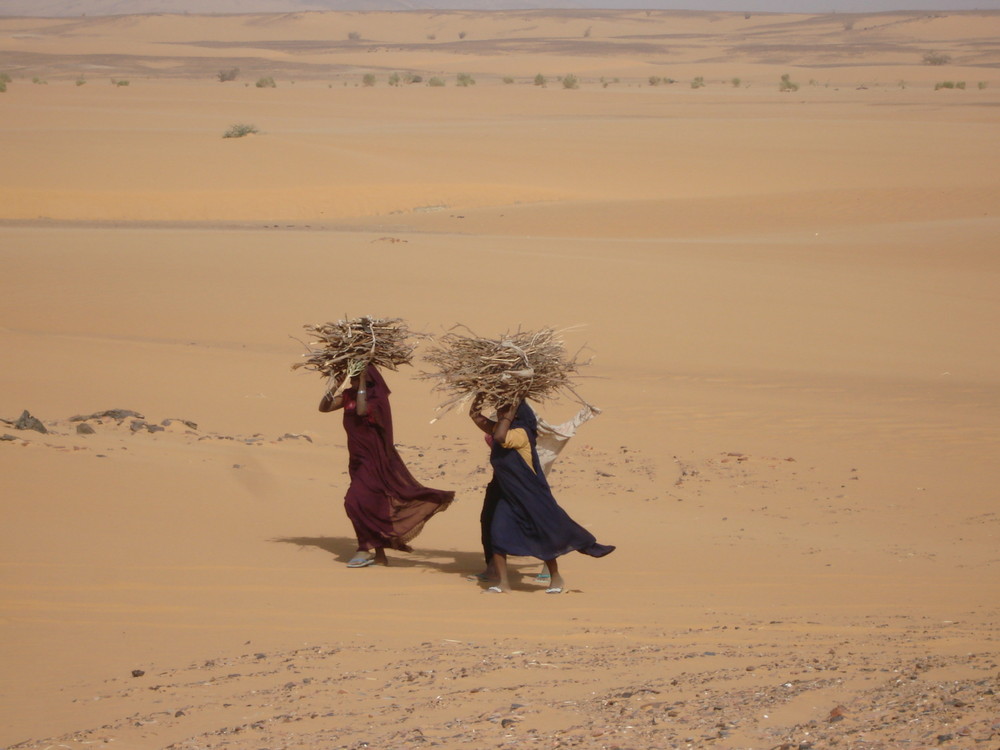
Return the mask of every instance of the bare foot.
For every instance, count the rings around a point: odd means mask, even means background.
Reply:
[[[385,552],[384,548],[377,548],[375,552],[374,559],[374,564],[385,566],[388,566],[388,561]]]

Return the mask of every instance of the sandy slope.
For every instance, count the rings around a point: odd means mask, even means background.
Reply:
[[[997,460],[1000,360],[996,347],[1000,171],[994,14],[886,15],[853,18],[676,14],[449,14],[0,20],[0,67],[14,77],[0,100],[4,163],[0,176],[0,339],[6,354],[0,387],[0,498],[0,746],[137,748],[420,747],[991,747],[997,743]],[[438,396],[412,371],[390,375],[400,449],[419,478],[458,491],[459,503],[429,524],[412,555],[393,555],[389,569],[347,570],[354,543],[341,509],[347,463],[340,424],[315,410],[322,384],[290,369],[301,325],[349,314],[397,315],[432,333],[459,321],[489,335],[517,326],[571,326],[566,341],[597,354],[580,391],[605,411],[571,443],[552,480],[573,516],[620,549],[606,559],[567,558],[568,596],[543,596],[527,560],[511,596],[487,597],[465,576],[479,567],[477,523],[486,449],[462,414],[430,423]],[[446,87],[385,85],[391,71],[443,77]],[[94,434],[77,434],[78,419],[112,408],[138,414],[89,418]],[[44,422],[47,434],[14,427],[25,408]],[[222,139],[234,122],[256,123],[258,136]],[[927,48],[952,54],[952,66],[921,65]],[[570,416],[573,403],[544,404],[549,419]],[[213,74],[239,64],[241,78],[221,85]],[[581,88],[565,90],[555,76],[578,74]],[[782,73],[801,83],[796,92],[777,91]],[[966,89],[933,90],[941,80],[966,80]],[[457,72],[474,73],[476,86],[456,87]],[[270,73],[277,89],[252,85]]]

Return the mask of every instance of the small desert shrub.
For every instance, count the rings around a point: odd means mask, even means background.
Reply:
[[[37,77],[33,77],[32,82],[34,84],[42,85],[46,85],[47,81],[36,76]]]
[[[466,73],[459,73],[457,76],[457,85],[465,87],[472,85],[476,83],[474,79],[470,74]]]
[[[459,32],[458,37],[460,39],[465,39],[467,35],[467,32],[463,31]]]
[[[0,72],[0,83],[11,83],[13,79],[11,77],[8,73],[4,72]]]
[[[401,77],[399,73],[393,72],[388,78],[388,84],[391,86],[398,87],[401,83]]]
[[[585,38],[590,38],[592,30],[592,27],[586,27],[588,28],[584,31],[583,36]]]
[[[778,91],[787,92],[797,91],[800,86],[796,83],[791,81],[790,74],[785,73],[781,77]]]
[[[262,77],[257,80],[255,86],[258,88],[276,88],[276,84],[273,77],[268,76],[266,77]]]
[[[730,82],[733,87],[735,88],[739,88],[742,82],[740,78],[738,77],[733,77]]]
[[[4,80],[0,80],[0,93],[5,93],[7,90],[7,84]]]
[[[545,87],[547,83],[546,77],[543,74],[539,73],[534,77],[534,85],[537,86]]]
[[[662,77],[656,76],[649,76],[648,80],[649,86],[656,86],[660,85],[663,81]]]
[[[241,123],[232,125],[223,135],[223,138],[240,138],[249,135],[258,133],[257,128],[251,124],[243,124]]]
[[[76,78],[75,84],[77,87],[85,85],[87,82],[85,78],[81,77],[77,79]]]
[[[433,87],[444,87],[446,84],[444,80],[438,77],[431,77],[428,81],[428,86]]]
[[[692,89],[698,89],[706,86],[703,76],[697,76],[692,80],[690,85]]]
[[[579,82],[576,76],[572,74],[570,74],[563,77],[562,84],[564,89],[579,89]]]
[[[404,77],[404,83],[410,84],[421,83],[423,80],[422,76],[418,74],[408,73]]]
[[[348,40],[353,41],[361,41],[361,34],[356,31],[352,31],[347,34]]]
[[[514,82],[514,78],[510,76],[504,76],[502,80],[503,84],[513,84]]]
[[[129,80],[125,79],[111,79],[111,85],[118,87],[122,87],[129,86],[130,84]]]
[[[365,87],[371,87],[375,86],[376,82],[376,76],[372,73],[365,73],[362,79],[362,85]]]
[[[986,89],[988,85],[986,81],[979,81],[977,85],[978,89],[982,90]]]
[[[217,73],[217,77],[220,82],[227,82],[236,80],[236,79],[240,71],[239,67],[235,67],[227,70],[222,70]]]
[[[936,52],[927,52],[922,57],[923,64],[936,66],[945,65],[951,62],[951,56],[947,54]]]

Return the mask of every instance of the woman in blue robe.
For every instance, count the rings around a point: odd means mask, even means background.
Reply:
[[[484,397],[480,394],[473,400],[470,415],[477,426],[492,438],[490,460],[494,473],[491,483],[491,494],[495,505],[489,527],[494,567],[499,582],[486,590],[492,593],[504,593],[510,590],[506,561],[508,555],[536,557],[544,561],[550,575],[550,585],[545,593],[562,593],[567,589],[559,572],[557,558],[569,552],[576,551],[595,557],[602,557],[615,550],[614,546],[599,544],[593,534],[577,523],[559,506],[553,495],[541,467],[536,449],[537,419],[531,408],[523,400],[500,408],[495,422],[480,413]]]

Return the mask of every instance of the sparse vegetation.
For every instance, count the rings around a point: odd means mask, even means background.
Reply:
[[[470,74],[466,73],[459,73],[456,78],[457,80],[457,85],[464,87],[472,85],[476,83],[474,79]]]
[[[952,81],[946,81],[942,82],[939,82],[935,84],[934,90],[945,89],[957,89],[964,90],[966,87],[966,83],[963,81],[956,82]]]
[[[542,73],[537,73],[534,79],[534,85],[544,87],[547,85],[547,79]]]
[[[266,77],[262,77],[258,79],[255,85],[258,88],[276,88],[276,84],[273,77],[268,76]]]
[[[648,79],[649,86],[656,86],[660,85],[663,81],[662,77],[650,75]]]
[[[130,81],[126,79],[111,79],[111,85],[118,87],[124,87],[130,85]]]
[[[464,40],[467,36],[467,32],[463,31],[458,32],[458,37],[460,40]]]
[[[690,85],[692,89],[698,89],[706,86],[703,76],[697,76],[692,80]]]
[[[33,77],[32,82],[33,84],[42,85],[46,85],[47,81],[41,78],[36,76],[37,77]]]
[[[87,82],[85,78],[81,77],[80,77],[76,79],[75,84],[78,87],[85,85]]]
[[[779,91],[784,92],[791,92],[799,90],[799,85],[790,79],[790,74],[785,73],[781,77],[779,87]]]
[[[977,89],[983,90],[987,88],[989,84],[985,81],[979,81],[977,85]]]
[[[579,82],[576,76],[572,74],[568,74],[562,78],[562,84],[564,89],[579,89]]]
[[[404,76],[404,83],[411,84],[420,83],[424,80],[420,74],[406,73]]]
[[[514,82],[514,78],[510,76],[504,76],[502,80],[503,84],[513,84]]]
[[[11,83],[13,80],[9,74],[5,72],[0,72],[0,83]]]
[[[360,33],[356,31],[352,31],[347,34],[348,40],[353,41],[360,41],[362,37]]]
[[[947,54],[932,51],[924,54],[922,60],[924,65],[932,65],[936,66],[945,65],[951,62],[951,56]]]
[[[433,87],[444,87],[446,84],[444,80],[439,77],[431,77],[428,81],[428,86]]]
[[[257,129],[254,125],[241,123],[232,125],[223,135],[223,138],[239,138],[258,133]]]
[[[374,87],[376,83],[376,78],[375,74],[371,73],[367,73],[363,75],[362,82],[363,87]]]
[[[236,80],[239,74],[240,70],[237,66],[226,70],[221,70],[217,73],[217,77],[220,82],[227,82]]]
[[[738,77],[733,77],[730,82],[733,87],[735,88],[739,88],[742,82],[740,78]]]

